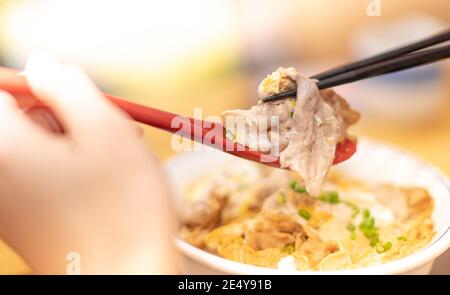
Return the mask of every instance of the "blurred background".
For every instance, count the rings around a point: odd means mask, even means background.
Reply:
[[[270,72],[281,66],[293,66],[306,75],[311,75],[348,61],[358,59],[404,43],[419,39],[448,28],[450,19],[450,0],[348,0],[344,1],[322,0],[193,0],[125,1],[81,0],[75,1],[53,0],[0,0],[0,65],[21,69],[30,50],[37,48],[47,50],[62,61],[79,64],[90,74],[102,90],[134,101],[177,113],[192,116],[194,107],[202,107],[204,116],[220,114],[225,109],[247,107],[256,102],[256,89],[259,82]],[[434,164],[450,176],[450,65],[448,61],[340,87],[335,89],[347,98],[353,107],[362,113],[362,121],[350,131],[355,135],[370,137],[399,146]],[[170,146],[170,134],[145,126],[145,139],[149,147],[163,160],[173,153]],[[18,256],[0,241],[0,273],[28,273],[28,269]],[[450,254],[435,264],[434,273],[450,273]]]

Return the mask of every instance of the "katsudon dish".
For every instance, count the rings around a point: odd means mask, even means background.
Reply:
[[[297,173],[286,170],[272,168],[262,165],[240,160],[236,161],[193,183],[186,192],[181,212],[182,222],[180,233],[181,238],[192,245],[230,260],[253,265],[284,270],[335,270],[364,267],[391,261],[411,254],[427,245],[434,235],[433,223],[431,217],[433,209],[433,200],[425,189],[418,187],[401,187],[390,185],[369,185],[331,172],[320,195],[311,195],[307,192],[304,181]]]
[[[428,244],[435,233],[432,218],[433,200],[427,190],[420,187],[405,187],[386,184],[367,184],[359,180],[350,179],[330,170],[334,160],[337,145],[346,140],[356,141],[347,132],[348,127],[359,121],[359,113],[352,109],[342,97],[332,90],[319,90],[315,81],[305,77],[292,68],[280,68],[262,81],[258,89],[259,102],[248,110],[234,110],[223,112],[222,117],[229,138],[240,144],[265,152],[276,150],[280,159],[281,169],[239,160],[218,168],[215,172],[194,181],[186,191],[181,212],[180,237],[191,245],[233,261],[257,266],[287,270],[335,270],[357,268],[384,263],[412,254]],[[263,98],[296,88],[297,96],[264,103]],[[229,121],[235,121],[236,117],[243,118],[244,128],[233,129]],[[276,129],[270,122],[275,117],[278,123]],[[267,132],[266,138],[258,135],[260,131]]]

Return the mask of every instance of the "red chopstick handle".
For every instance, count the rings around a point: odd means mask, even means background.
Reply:
[[[147,106],[145,106],[130,102],[108,94],[104,94],[114,104],[128,114],[135,121],[186,137],[215,148],[227,151],[235,155],[259,162],[261,159],[261,154],[256,151],[251,151],[246,147],[234,143],[230,141],[224,136],[223,127],[220,123],[211,122],[207,122],[186,117]],[[45,107],[45,105],[33,98],[33,95],[29,88],[24,76],[20,75],[18,71],[11,69],[0,67],[0,88],[16,96],[20,106],[26,109],[34,109],[38,107]],[[268,164],[275,166],[279,166],[278,157],[264,156],[268,159]],[[184,128],[180,128],[180,123],[185,124]],[[207,136],[212,140],[204,140]]]
[[[171,131],[170,123],[173,118],[178,115],[149,107],[140,105],[130,102],[121,99],[108,94],[105,94],[112,102],[131,116],[136,121],[162,129],[169,131]],[[0,67],[0,88],[18,97],[19,106],[27,105],[25,106],[42,106],[43,104],[37,100],[30,102],[30,97],[34,97],[28,86],[25,77],[21,75],[15,70]],[[26,98],[27,102],[23,102]]]
[[[179,116],[175,114],[154,108],[133,103],[108,94],[104,94],[107,98],[124,111],[135,121],[177,134],[238,156],[259,162],[261,162],[261,153],[259,152],[250,150],[246,147],[232,142],[225,137],[222,124],[218,123],[192,119],[193,118]],[[0,88],[18,97],[19,105],[31,108],[44,105],[37,100],[30,99],[33,95],[28,86],[25,77],[21,75],[15,70],[0,67]],[[342,143],[338,144],[333,165],[350,158],[356,150],[356,144],[347,139]],[[266,163],[272,166],[279,167],[279,158],[268,155],[264,155]],[[186,125],[180,128],[180,122]]]

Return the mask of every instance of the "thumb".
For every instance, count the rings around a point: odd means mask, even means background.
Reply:
[[[75,66],[61,64],[48,54],[36,51],[29,55],[25,70],[25,74],[30,87],[34,95],[40,100],[49,106],[63,126],[64,130],[76,138],[98,136],[98,132],[104,130],[104,126],[100,122],[107,122],[120,114],[118,113],[95,86],[86,74],[79,68]]]

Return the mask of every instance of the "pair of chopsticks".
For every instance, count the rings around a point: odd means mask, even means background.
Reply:
[[[450,40],[450,30],[444,32],[414,43],[391,50],[359,61],[334,68],[310,77],[317,80],[317,85],[319,89],[324,89],[349,83],[368,78],[403,70],[433,62],[450,57],[450,44],[430,49],[421,50]],[[264,102],[275,101],[290,97],[296,97],[296,89],[284,92],[264,98]]]

